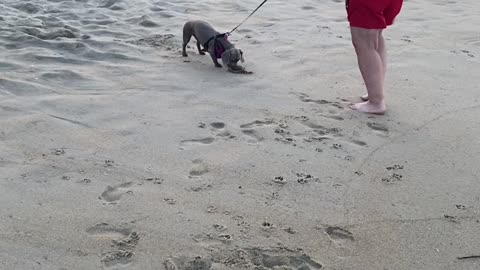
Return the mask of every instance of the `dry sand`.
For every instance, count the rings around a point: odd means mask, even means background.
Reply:
[[[230,39],[245,52],[247,69],[254,75],[238,75],[214,68],[208,56],[197,55],[192,42],[188,62],[180,54],[182,24],[189,19],[206,19],[224,32],[231,29],[256,7],[259,1],[53,0],[1,0],[0,11],[0,269],[332,269],[343,270],[480,269],[480,258],[457,258],[480,254],[480,117],[480,39],[479,1],[408,0],[396,25],[387,31],[390,64],[387,82],[388,115],[382,117],[357,114],[346,106],[364,92],[351,43],[343,1],[298,1],[272,0]]]

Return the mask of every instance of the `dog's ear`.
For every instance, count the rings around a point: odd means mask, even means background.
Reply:
[[[231,51],[229,50],[227,50],[223,52],[221,56],[222,61],[224,65],[229,65],[231,56]]]
[[[241,58],[241,62],[244,63],[245,61],[245,59],[243,55],[243,51],[241,49],[239,50]]]

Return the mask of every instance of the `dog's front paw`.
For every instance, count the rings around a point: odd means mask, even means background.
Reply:
[[[215,64],[215,67],[218,68],[222,68],[222,65],[220,64]]]

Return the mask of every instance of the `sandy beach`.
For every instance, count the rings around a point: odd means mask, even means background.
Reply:
[[[362,115],[347,108],[365,92],[358,69],[347,23],[344,0],[302,1],[271,0],[229,39],[246,54],[243,66],[254,74],[233,74],[213,66],[210,57],[199,55],[191,41],[187,58],[181,57],[182,25],[189,19],[206,19],[220,31],[229,31],[246,17],[261,1],[111,0],[1,0],[0,5],[0,270],[136,269],[201,270],[254,269],[258,270],[317,269],[340,270],[480,270],[480,21],[478,0],[407,0],[395,25],[386,31],[389,65],[386,86],[387,115],[381,116]]]

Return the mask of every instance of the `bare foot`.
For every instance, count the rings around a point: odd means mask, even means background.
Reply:
[[[369,98],[368,94],[366,94],[360,97],[362,99],[360,100],[367,101],[369,100]]]
[[[385,113],[386,109],[386,107],[384,103],[383,102],[377,105],[378,104],[373,104],[369,101],[367,101],[365,102],[353,104],[349,106],[351,109],[366,113],[382,115]]]

